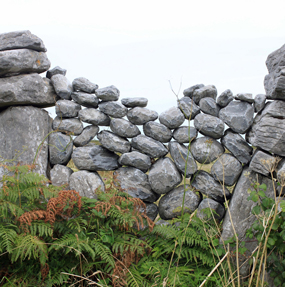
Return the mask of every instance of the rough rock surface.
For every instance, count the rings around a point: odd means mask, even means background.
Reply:
[[[262,111],[265,106],[266,99],[266,95],[263,94],[259,94],[255,96],[254,101],[254,107],[255,113],[260,113],[258,112]]]
[[[73,118],[78,116],[78,112],[81,110],[81,106],[71,101],[65,100],[60,100],[56,102],[56,104],[55,111],[58,117],[69,118]]]
[[[233,94],[231,90],[228,89],[224,91],[217,99],[217,103],[220,107],[224,107],[226,106],[234,99]]]
[[[206,114],[208,114],[213,116],[218,117],[220,108],[217,104],[215,100],[213,98],[207,97],[206,98],[202,98],[199,103],[199,106],[202,111]]]
[[[172,133],[170,129],[164,125],[153,121],[150,121],[145,124],[144,123],[143,130],[145,135],[163,143],[166,143],[170,141],[172,137]]]
[[[99,127],[98,126],[90,125],[85,127],[80,135],[75,138],[73,144],[77,147],[83,146],[87,144],[96,136],[99,131]]]
[[[246,102],[250,103],[254,103],[254,100],[251,93],[240,93],[234,96],[235,100],[245,101]]]
[[[178,100],[178,108],[181,110],[183,114],[186,119],[194,119],[196,115],[200,113],[200,109],[199,106],[197,106],[191,98],[187,97],[184,97]]]
[[[137,126],[128,121],[129,120],[118,118],[113,118],[110,123],[110,127],[113,132],[118,135],[122,137],[128,138],[132,138],[140,134],[142,134],[141,133]]]
[[[254,153],[253,155],[249,166],[251,170],[252,170],[263,175],[268,176],[270,175],[270,171],[274,170],[275,162],[276,162],[275,157],[267,153],[257,149]]]
[[[87,79],[83,77],[79,77],[79,78],[74,79],[72,83],[73,89],[75,91],[77,91],[89,93],[95,93],[95,90],[98,89],[98,85],[91,82]]]
[[[71,98],[71,94],[73,91],[72,85],[71,84],[67,78],[63,75],[61,74],[57,74],[51,77],[51,82],[54,88],[56,93],[59,97],[63,99],[70,100]]]
[[[118,89],[114,86],[112,85],[110,86],[98,89],[95,92],[96,96],[103,101],[117,101],[119,99],[120,93]]]
[[[148,172],[147,171],[151,166],[151,162],[150,157],[146,155],[136,151],[132,151],[132,152],[125,153],[120,156],[119,161],[118,159],[119,164],[124,165],[131,166],[141,170],[144,172]]]
[[[99,103],[99,110],[104,113],[114,118],[121,118],[127,115],[128,110],[125,106],[118,102],[114,101],[106,101],[108,102],[103,102]]]
[[[158,113],[155,111],[150,110],[146,108],[139,107],[135,107],[135,108],[130,109],[127,114],[127,117],[130,122],[136,125],[142,125],[148,122],[149,121],[155,121],[158,117]]]
[[[158,214],[158,206],[154,203],[145,203],[146,207],[145,209],[143,208],[142,207],[141,212],[144,212],[145,211],[147,216],[153,221],[155,220]]]
[[[99,111],[94,108],[86,108],[80,111],[79,110],[78,116],[79,120],[80,120],[87,123],[99,126],[109,126],[110,124],[110,117],[103,113]]]
[[[225,209],[223,205],[216,201],[210,198],[206,198],[202,200],[198,207],[197,212],[197,216],[198,218],[206,220],[212,217],[213,216],[208,216],[208,215],[206,210],[210,208],[212,211],[212,213],[216,220],[220,221],[224,217],[225,211]]]
[[[57,164],[50,170],[50,178],[53,185],[58,186],[66,185],[65,189],[69,189],[69,179],[73,171],[72,169],[66,166]]]
[[[71,95],[72,100],[78,104],[79,104],[85,107],[90,108],[97,108],[98,106],[99,100],[95,95],[81,92],[73,92]]]
[[[75,135],[80,135],[83,130],[83,125],[81,121],[76,118],[61,118],[57,116],[53,121],[52,126],[53,130],[62,131],[60,132],[68,133],[72,133]]]
[[[204,87],[204,85],[202,84],[197,84],[188,88],[183,91],[183,95],[186,97],[188,97],[192,98],[193,96],[193,92],[198,89]]]
[[[180,109],[176,107],[173,107],[164,112],[159,115],[159,119],[160,123],[164,125],[170,129],[174,129],[179,127],[185,120],[185,118],[183,114]]]
[[[46,74],[46,78],[51,79],[51,77],[57,74],[60,74],[64,76],[66,75],[67,70],[62,68],[58,66],[54,67],[54,68],[47,71]]]
[[[136,97],[132,98],[125,98],[121,99],[121,103],[125,106],[129,108],[138,107],[146,107],[148,102],[148,100],[147,98],[139,97]]]
[[[208,85],[195,90],[193,93],[193,98],[194,102],[198,105],[201,99],[204,98],[209,97],[214,99],[215,101],[217,97],[217,90],[215,86],[213,85]]]
[[[185,126],[181,126],[176,129],[175,129],[173,133],[173,137],[177,142],[182,143],[189,143],[193,141],[197,136],[198,134],[198,132],[195,127],[189,126],[191,127]]]

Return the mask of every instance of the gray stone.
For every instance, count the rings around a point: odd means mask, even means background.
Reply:
[[[190,120],[194,119],[196,115],[200,113],[200,108],[194,103],[193,99],[192,99],[188,97],[184,97],[178,100],[178,106],[182,112],[185,118],[189,120]]]
[[[231,195],[227,188],[215,180],[210,174],[205,171],[201,170],[199,170],[193,177],[193,181],[191,181],[192,186],[197,190],[208,197],[209,197],[218,202],[222,203],[226,200],[230,199]]]
[[[135,107],[135,108],[130,109],[127,114],[127,117],[130,122],[136,125],[143,125],[149,121],[155,121],[158,117],[158,113],[155,111],[150,110],[146,108],[139,107]]]
[[[131,146],[141,152],[148,155],[152,158],[159,158],[164,156],[168,153],[168,149],[160,142],[153,139],[144,135],[139,135],[135,137],[133,137],[131,142]]]
[[[251,160],[249,165],[250,169],[265,176],[269,176],[271,174],[270,171],[274,172],[276,160],[275,157],[267,153],[257,149],[254,153]]]
[[[284,56],[285,52],[285,45],[282,46],[282,47],[276,50],[269,54],[266,61],[266,65],[269,73],[273,72],[281,66],[282,67],[284,67],[285,65],[285,60]]]
[[[67,78],[63,75],[61,74],[57,74],[51,77],[51,82],[54,88],[56,93],[60,98],[68,100],[71,100],[71,94],[73,91],[72,85],[71,84]]]
[[[151,166],[151,161],[149,156],[141,153],[137,151],[133,151],[131,152],[125,153],[121,155],[118,161],[121,165],[131,166],[141,170],[144,172],[148,172],[147,171]]]
[[[240,93],[236,95],[235,94],[234,99],[237,100],[244,101],[250,103],[254,103],[254,100],[251,93]]]
[[[262,111],[265,106],[266,99],[266,95],[263,94],[259,94],[255,96],[254,101],[254,107],[255,113],[260,113],[258,112]]]
[[[62,68],[58,66],[54,67],[54,68],[47,71],[46,74],[46,78],[51,79],[51,77],[57,74],[60,74],[64,76],[66,75],[67,70]]]
[[[52,185],[56,186],[60,186],[65,185],[65,189],[69,189],[69,179],[73,171],[72,169],[66,166],[58,164],[56,164],[50,171],[50,178]]]
[[[57,99],[57,95],[56,95],[52,86],[49,79],[43,78],[37,74],[29,74],[27,75],[21,75],[5,78],[0,78],[0,107],[15,105],[31,105],[41,107],[49,107],[54,106]]]
[[[91,146],[78,147],[73,151],[72,156],[73,161],[76,167],[79,169],[94,171],[110,171],[115,170],[120,167],[118,160],[119,156],[103,147],[98,145],[89,145]]]
[[[99,100],[95,95],[86,93],[78,92],[74,92],[70,94],[73,101],[85,107],[92,108],[97,108],[98,106]]]
[[[214,116],[205,114],[199,114],[195,117],[194,122],[195,128],[202,134],[217,139],[222,137],[224,133],[224,126],[225,128],[224,122],[220,119]]]
[[[191,152],[193,156],[199,163],[203,164],[207,164],[212,162],[218,158],[218,157],[224,153],[224,149],[222,145],[217,141],[209,137],[200,137],[193,141],[190,146]]]
[[[159,214],[162,219],[167,220],[180,216],[181,216],[184,195],[185,193],[184,208],[184,213],[192,213],[196,210],[200,203],[202,199],[201,194],[198,192],[193,191],[189,185],[186,185],[184,190],[184,186],[180,186],[172,190],[162,197],[159,202]]]
[[[164,194],[168,192],[174,188],[181,183],[182,179],[182,177],[176,166],[172,160],[170,158],[166,157],[167,158],[162,158],[156,161],[152,166],[149,172],[149,180],[151,187],[153,191],[159,194]]]
[[[73,149],[73,142],[71,136],[68,136],[63,134],[59,132],[54,132],[49,135],[49,160],[52,165],[58,164],[65,165],[70,161],[71,156]]]
[[[144,201],[151,202],[155,202],[159,197],[159,195],[158,195],[151,190],[151,187],[146,174],[140,170],[133,167],[122,167],[120,168],[114,172],[114,177],[115,181],[119,184],[121,188],[131,196],[135,198],[139,198]]]
[[[58,117],[69,118],[73,118],[78,116],[78,112],[81,110],[81,106],[80,105],[68,100],[60,100],[56,102],[56,106],[55,111]]]
[[[90,94],[95,93],[95,90],[98,89],[98,85],[91,82],[87,79],[83,77],[79,77],[79,78],[74,79],[72,83],[73,89],[74,91],[85,92]]]
[[[141,208],[141,210],[139,211],[143,212],[145,211],[147,216],[153,221],[155,220],[158,214],[158,206],[154,203],[146,203],[145,202],[146,208]]]
[[[222,145],[234,155],[242,164],[246,164],[251,160],[251,156],[253,149],[245,140],[242,136],[236,133],[229,129],[227,129],[224,135],[221,140]]]
[[[80,171],[78,171],[73,173],[70,177],[69,183],[70,187],[70,189],[74,190],[78,192],[80,196],[97,199],[96,191],[99,190],[104,192],[105,191],[105,187],[103,182],[99,174],[95,171],[96,172],[91,172],[84,170]]]
[[[280,183],[282,187],[283,185],[283,189],[284,190],[285,181],[285,161],[283,158],[279,163],[277,167],[277,179],[279,183]],[[283,192],[285,191],[282,192],[285,193]]]
[[[196,162],[191,153],[183,144],[179,144],[178,142],[173,141],[169,143],[169,148],[171,156],[175,164],[178,169],[182,174],[184,176],[187,178],[191,177],[197,170],[197,166]]]
[[[232,91],[229,89],[226,90],[219,96],[217,100],[217,104],[221,107],[225,107],[234,99]]]
[[[213,116],[218,117],[219,111],[220,109],[216,102],[213,98],[205,97],[207,98],[202,98],[199,103],[200,109],[206,114],[212,115]]]
[[[111,151],[116,152],[122,153],[126,153],[130,151],[131,147],[131,146],[130,142],[126,139],[119,136],[109,131],[103,130],[97,136],[98,139],[102,145],[104,147]]]
[[[197,212],[197,217],[201,219],[206,220],[212,218],[212,215],[216,220],[221,221],[223,218],[225,213],[225,209],[223,205],[216,201],[210,198],[206,198],[202,200],[198,207]],[[208,216],[207,212],[207,208],[210,212],[211,209],[211,216]]]
[[[177,142],[182,143],[190,143],[197,137],[198,133],[198,132],[195,127],[189,126],[181,126],[176,129],[175,129],[173,133],[173,137]]]
[[[193,97],[193,93],[194,91],[203,87],[205,86],[202,84],[197,84],[188,88],[183,91],[183,95],[186,97],[190,97],[191,98]]]
[[[163,143],[166,143],[170,141],[172,137],[172,133],[170,129],[164,125],[153,121],[150,121],[145,124],[144,123],[143,130],[145,135]]]
[[[20,31],[17,31],[0,34],[0,51],[8,50],[21,49],[29,49],[34,50],[40,52],[46,52],[47,50],[44,45],[43,41],[41,39],[34,35],[28,30],[24,30]]]
[[[246,102],[242,101],[232,101],[224,108],[220,110],[219,117],[222,120],[235,132],[240,133],[242,134],[247,132],[247,131],[251,126],[253,122],[254,111],[254,107],[250,104]]]
[[[83,129],[83,125],[81,121],[79,119],[75,118],[61,118],[57,116],[53,121],[52,126],[53,130],[59,131],[65,133],[70,133],[75,135],[79,135],[82,133]]]
[[[78,118],[82,121],[91,124],[99,126],[109,126],[110,124],[110,117],[103,113],[99,111],[94,108],[86,108],[78,112]]]
[[[35,73],[40,73],[44,72],[48,70],[50,66],[50,62],[44,52],[39,52],[31,50],[25,49],[20,49],[16,50],[0,51],[0,77],[7,76],[11,76],[20,74]]]
[[[73,144],[77,147],[84,146],[90,142],[97,134],[99,131],[99,127],[94,125],[90,125],[85,127],[80,135],[75,138]]]
[[[229,154],[225,153],[225,154],[221,155],[213,165],[211,169],[211,173],[215,180],[224,184],[228,186],[231,186],[235,184],[239,177],[242,171],[242,164],[233,156]]]
[[[129,108],[140,107],[146,107],[148,102],[148,100],[147,98],[139,97],[136,97],[132,98],[125,98],[121,99],[121,103],[125,106]]]
[[[284,114],[285,106],[285,102],[280,100],[276,100],[267,104],[263,111],[255,117],[254,122],[250,130],[247,135],[247,139],[253,146],[258,147],[264,150],[281,156],[285,156],[285,151],[284,147],[285,143],[285,118]]]
[[[114,86],[113,85],[99,89],[96,90],[95,93],[97,97],[103,101],[117,101],[119,99],[120,93],[118,89]]]
[[[185,118],[183,114],[180,109],[176,107],[173,107],[160,114],[159,119],[160,123],[165,125],[166,126],[170,129],[174,129],[179,127],[185,120]]]
[[[214,99],[215,101],[217,97],[217,90],[215,86],[213,85],[208,85],[195,90],[193,93],[193,99],[196,104],[199,104],[200,100],[203,98],[209,97]]]
[[[128,121],[129,120],[118,118],[113,118],[112,120],[111,118],[110,126],[111,130],[116,134],[122,137],[128,138],[132,138],[140,134],[142,134],[141,133],[137,126]]]
[[[108,102],[103,102],[99,103],[99,110],[104,113],[112,117],[117,118],[121,118],[127,115],[128,110],[125,106],[118,102],[114,101],[106,101]]]

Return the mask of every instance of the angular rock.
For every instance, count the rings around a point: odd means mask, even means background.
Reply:
[[[280,183],[282,187],[283,185],[283,189],[284,190],[285,181],[285,161],[284,159],[280,161],[277,168],[277,179],[279,183]],[[285,191],[282,192],[285,193],[283,192]]]
[[[96,172],[91,172],[84,170],[80,171],[78,171],[73,173],[70,177],[69,183],[70,189],[74,190],[78,192],[80,196],[97,199],[96,190],[105,191],[105,187],[103,182],[99,174],[95,171]]]
[[[152,166],[149,172],[149,180],[151,187],[153,191],[159,194],[164,194],[168,192],[174,188],[181,183],[182,179],[182,177],[180,173],[176,167],[173,161],[169,158],[162,158],[158,160],[152,165]]]
[[[169,148],[171,156],[177,168],[182,174],[184,176],[187,178],[191,177],[197,170],[197,166],[196,162],[191,153],[183,144],[179,144],[178,142],[173,141],[169,143]],[[186,170],[185,172],[185,168],[186,166]]]
[[[150,184],[148,180],[148,176],[140,170],[132,167],[122,167],[120,168],[114,172],[114,178],[121,188],[131,196],[135,198],[139,198],[144,201],[150,202],[154,202],[160,197],[156,193],[151,190],[151,188]]]
[[[230,199],[231,195],[227,188],[225,187],[214,179],[210,174],[205,171],[201,170],[200,170],[192,177],[194,178],[192,182],[191,183],[194,188],[199,191],[203,194],[209,197],[218,202],[223,203],[226,197],[226,199]]]
[[[101,146],[97,145],[89,145],[91,146],[78,147],[73,151],[72,156],[73,161],[76,167],[81,170],[81,169],[85,170],[94,171],[110,171],[118,169],[120,166],[118,162],[119,156]]]
[[[87,79],[83,77],[79,77],[79,78],[74,79],[72,83],[73,89],[75,91],[83,92],[91,94],[96,92],[95,91],[97,88],[98,90],[98,85],[91,82]]]
[[[109,126],[110,124],[110,117],[103,113],[93,108],[86,108],[78,112],[78,118],[82,121],[91,124],[99,126]]]
[[[148,100],[147,98],[139,97],[136,97],[132,98],[125,98],[121,99],[121,103],[125,106],[129,108],[140,107],[146,107],[148,102]]]
[[[147,216],[153,221],[155,220],[158,214],[158,206],[154,203],[145,203],[146,207],[145,209],[143,208],[142,207],[141,212],[144,212],[145,211]]]
[[[274,171],[276,161],[275,157],[269,154],[257,149],[254,153],[251,160],[249,165],[250,169],[256,172],[265,176],[269,176],[270,175],[270,171]]]
[[[141,134],[141,133],[137,126],[133,124],[125,119],[117,118],[113,118],[112,120],[111,118],[110,126],[111,130],[116,134],[122,137],[129,138],[131,138]]]
[[[168,153],[168,149],[160,142],[153,139],[144,135],[139,135],[133,138],[132,137],[131,146],[133,147],[139,151],[145,154],[146,154],[152,158],[159,158],[164,156]]]
[[[0,52],[0,77],[7,76],[12,76],[20,74],[35,73],[40,73],[44,72],[48,70],[50,66],[50,62],[44,52],[39,52],[27,49],[19,49],[17,50],[12,50],[4,51]]]
[[[258,112],[262,111],[265,106],[266,99],[266,95],[263,94],[259,94],[255,96],[254,101],[254,107],[255,113],[260,113]]]
[[[202,84],[197,84],[188,88],[183,91],[183,95],[186,97],[190,97],[191,98],[193,97],[193,93],[194,91],[203,87],[205,86]]]
[[[67,70],[62,68],[58,66],[54,67],[54,68],[47,71],[46,74],[46,78],[51,79],[51,77],[57,74],[60,74],[64,76],[66,75]]]
[[[191,190],[190,186],[186,184],[184,192],[184,186],[180,186],[172,190],[162,197],[159,202],[159,214],[162,219],[166,220],[174,218],[180,216],[182,212],[183,198],[185,193],[184,209],[184,213],[193,213],[198,207],[202,199],[201,193]]]
[[[150,157],[146,155],[136,151],[132,151],[132,152],[125,153],[120,156],[119,161],[118,159],[119,164],[124,165],[131,166],[141,170],[141,171],[146,172],[151,166],[151,162]]]
[[[94,125],[90,125],[85,127],[80,135],[75,138],[73,144],[77,147],[84,146],[90,142],[97,134],[99,131],[99,127]]]
[[[130,122],[136,125],[143,125],[149,121],[155,121],[158,117],[158,113],[154,111],[150,110],[146,108],[139,107],[135,107],[135,108],[130,109],[127,114],[127,117]]]
[[[202,98],[199,103],[199,106],[202,111],[206,114],[212,115],[213,116],[218,117],[219,111],[220,109],[216,102],[213,98],[205,97],[207,98]]]
[[[71,98],[71,94],[73,91],[72,85],[71,84],[67,78],[63,75],[61,74],[57,74],[51,77],[51,82],[54,88],[56,93],[59,97],[63,99],[70,100]]]
[[[97,108],[98,106],[99,100],[95,95],[86,93],[78,92],[73,92],[72,94],[71,92],[71,97],[74,102],[88,108]]]
[[[104,147],[109,150],[114,152],[125,153],[129,152],[131,148],[131,146],[130,142],[126,139],[119,136],[109,131],[103,130],[97,136],[98,139],[102,145]]]
[[[197,137],[198,133],[198,132],[195,127],[189,126],[191,127],[185,126],[181,126],[176,129],[175,129],[173,133],[173,137],[177,142],[182,143],[190,143]]]
[[[233,156],[229,154],[225,153],[226,154],[221,155],[213,165],[211,169],[211,173],[215,180],[219,182],[228,186],[231,186],[235,184],[239,177],[242,171],[242,166],[240,162]]]
[[[209,217],[208,215],[208,211],[206,211],[210,208],[213,215],[215,219],[219,221],[223,219],[225,213],[225,209],[223,205],[216,201],[210,198],[204,198],[200,203],[197,210],[197,217],[199,217],[201,219],[206,220],[210,218],[212,218],[212,216]]]
[[[95,93],[97,97],[103,101],[117,101],[119,99],[120,93],[118,89],[114,86],[113,85],[99,89],[96,90]]]
[[[196,115],[200,113],[200,108],[194,103],[193,99],[192,99],[188,97],[184,97],[178,100],[178,106],[182,112],[185,118],[189,120],[190,120],[194,119]]]
[[[79,135],[82,133],[83,129],[83,125],[81,121],[79,119],[75,118],[61,118],[57,116],[53,121],[52,126],[53,130],[59,131],[65,133],[71,133],[75,135]]]
[[[207,97],[213,98],[215,101],[217,97],[217,90],[215,86],[213,85],[208,85],[195,90],[193,93],[193,97],[192,97],[195,103],[198,105],[201,99]]]
[[[17,31],[0,34],[0,51],[8,50],[21,49],[29,49],[34,50],[40,52],[46,52],[47,50],[44,45],[43,41],[35,35],[31,34],[32,33],[28,30],[24,30],[20,31]]]
[[[56,102],[56,106],[55,111],[58,117],[67,118],[73,118],[78,116],[78,112],[81,110],[81,106],[80,105],[68,100],[60,100]]]
[[[145,135],[163,143],[166,143],[170,141],[172,137],[172,133],[170,129],[164,125],[153,121],[150,121],[145,124],[144,123],[143,130]]]
[[[217,104],[221,107],[225,107],[234,99],[233,94],[231,90],[228,89],[226,90],[219,96],[217,100]]]
[[[159,119],[160,123],[163,124],[170,129],[174,129],[179,127],[185,120],[184,116],[180,109],[176,107],[173,107],[160,114]]]
[[[65,189],[69,189],[69,179],[73,171],[72,169],[66,166],[57,164],[50,170],[50,177],[52,185],[57,186],[59,186],[66,185]]]
[[[284,56],[285,52],[285,45],[283,45],[283,46],[275,51],[274,51],[268,55],[266,62],[266,65],[269,73],[273,72],[274,71],[279,67],[281,67],[285,66],[285,60]]]
[[[244,101],[250,103],[254,103],[254,100],[251,93],[240,93],[236,95],[235,94],[234,99],[237,100]]]
[[[224,153],[224,149],[222,145],[217,141],[209,137],[200,137],[193,141],[190,148],[193,156],[199,163],[203,164],[207,164],[212,162],[218,158],[218,157]]]
[[[106,101],[108,102],[103,102],[99,103],[99,110],[104,113],[110,116],[110,117],[119,118],[125,117],[128,111],[128,110],[125,106],[118,102],[114,101]]]
[[[214,116],[205,114],[199,114],[195,117],[194,121],[194,125],[195,127],[201,134],[212,137],[212,138],[217,139],[222,137],[224,133],[224,126],[225,128],[224,122],[220,119]]]
[[[73,142],[71,137],[63,134],[59,132],[54,132],[49,135],[49,160],[52,165],[60,164],[62,165],[66,165],[70,160],[73,149]]]
[[[220,110],[219,117],[222,120],[235,132],[243,134],[244,133],[250,128],[253,122],[254,110],[253,106],[250,104],[246,102],[242,101],[232,101],[224,108]]]

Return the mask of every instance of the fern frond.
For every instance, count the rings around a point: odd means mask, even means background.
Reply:
[[[1,223],[0,228],[0,253],[2,253],[6,252],[11,253],[14,247],[14,241],[16,240],[17,234],[16,230],[17,228],[14,224],[10,224],[2,225]]]

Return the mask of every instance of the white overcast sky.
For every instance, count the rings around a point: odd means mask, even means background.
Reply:
[[[71,82],[77,77],[85,77],[102,87],[114,85],[121,91],[121,97],[147,97],[149,101],[148,107],[160,113],[176,104],[176,97],[170,90],[169,81],[177,93],[181,83],[180,98],[184,89],[196,84],[215,85],[220,95],[225,89],[231,89],[234,94],[245,92],[255,94],[264,93],[263,80],[267,71],[265,63],[268,54],[281,47],[285,42],[285,0],[240,0],[236,1],[226,0],[177,0],[173,1],[163,0],[142,1],[130,0],[68,0],[51,0],[47,1],[35,0],[10,0],[1,2],[0,33],[21,30],[29,30],[43,40],[47,48],[47,53],[52,68],[58,66],[67,69],[67,77]]]

